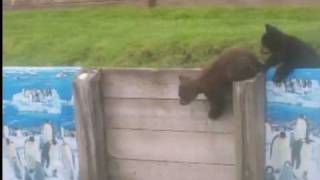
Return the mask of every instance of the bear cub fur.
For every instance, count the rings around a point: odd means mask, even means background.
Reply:
[[[320,59],[316,52],[312,47],[308,45],[298,38],[284,33],[272,25],[266,24],[265,27],[265,32],[262,36],[261,41],[261,53],[264,54],[270,54],[270,55],[266,62],[264,66],[264,71],[267,71],[270,67],[275,66],[279,66],[276,68],[276,72],[273,78],[273,82],[280,82],[284,80],[295,68],[320,68]]]
[[[226,94],[232,90],[232,81],[239,81],[251,78],[255,76],[262,68],[262,64],[260,64],[256,56],[251,52],[245,49],[239,48],[235,48],[233,49],[229,49],[222,53],[220,56],[209,68],[202,70],[202,72],[197,78],[193,79],[189,77],[179,75],[180,84],[179,85],[179,99],[181,105],[186,105],[192,102],[197,96],[199,94],[203,93],[209,101],[210,105],[209,118],[214,119],[218,118],[222,114],[224,107],[224,99]]]

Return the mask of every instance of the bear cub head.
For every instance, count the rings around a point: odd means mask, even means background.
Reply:
[[[262,47],[261,48],[261,53],[264,54],[275,53],[281,51],[282,46],[283,44],[282,42],[286,35],[282,33],[282,32],[272,25],[266,24],[265,27],[265,33],[262,35],[261,40]]]
[[[193,100],[195,100],[198,94],[200,94],[200,90],[198,86],[197,86],[195,81],[189,77],[188,77],[181,75],[179,77],[179,81],[180,81],[178,94],[179,96],[179,101],[181,105],[186,105],[190,104]]]

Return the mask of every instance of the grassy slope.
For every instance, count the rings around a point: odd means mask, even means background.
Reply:
[[[279,7],[257,8],[244,7],[240,8],[230,7],[205,7],[183,8],[156,8],[152,10],[133,7],[116,6],[112,7],[96,7],[61,9],[16,11],[4,12],[4,65],[71,65],[120,67],[118,66],[135,67],[196,67],[204,63],[227,47],[241,46],[251,48],[258,52],[260,37],[264,30],[264,23],[270,23],[275,24],[285,31],[298,36],[310,43],[320,51],[320,7]]]

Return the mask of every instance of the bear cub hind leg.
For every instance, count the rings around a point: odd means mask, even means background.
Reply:
[[[208,116],[208,117],[212,119],[216,119],[221,116],[222,113],[224,109],[224,101],[223,97],[219,96],[214,96],[216,97],[208,97],[210,105],[210,110]]]

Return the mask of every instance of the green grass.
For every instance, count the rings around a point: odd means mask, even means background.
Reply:
[[[4,65],[30,65],[37,66],[70,65],[118,67],[197,67],[209,61],[227,47],[246,47],[258,52],[260,44],[260,37],[264,30],[264,23],[270,23],[276,25],[284,31],[301,38],[320,51],[320,7],[225,7],[159,8],[151,9],[123,6],[95,7],[60,9],[50,9],[15,11],[5,11],[4,16]]]

